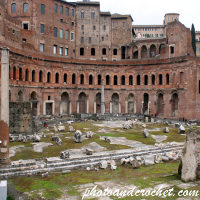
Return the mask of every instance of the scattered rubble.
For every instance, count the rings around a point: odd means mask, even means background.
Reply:
[[[93,132],[92,131],[88,131],[87,133],[86,131],[86,138],[92,138],[93,134]]]
[[[144,129],[143,134],[144,138],[149,138],[149,133],[147,129]]]
[[[75,134],[74,135],[74,139],[76,143],[82,143],[82,139],[83,141],[82,136],[82,132],[80,130],[76,130]]]
[[[65,126],[58,126],[58,128],[57,128],[59,132],[64,132],[65,130]]]
[[[93,155],[93,150],[92,149],[88,149],[87,147],[86,151],[86,155]]]
[[[40,136],[35,134],[33,137],[33,142],[40,142],[41,139]]]
[[[169,131],[168,127],[164,127],[166,128],[162,131],[165,133],[169,133]]]
[[[107,161],[104,160],[100,162],[100,168],[102,169],[106,169],[108,165]]]
[[[124,124],[123,127],[123,129],[132,129],[132,128],[131,124]]]
[[[75,131],[73,127],[71,126],[69,126],[69,132],[74,132]]]
[[[62,141],[59,136],[56,141],[56,144],[57,142],[58,146],[61,146],[62,145]]]
[[[69,152],[67,151],[62,151],[60,152],[60,156],[63,160],[65,158],[69,158]]]
[[[178,128],[178,133],[181,134],[185,133],[185,129],[182,124],[181,126],[180,124],[179,130]]]

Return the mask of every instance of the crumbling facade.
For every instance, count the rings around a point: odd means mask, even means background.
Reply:
[[[101,12],[99,2],[82,2],[72,3],[60,1],[46,1],[36,0],[23,2],[19,0],[13,1],[0,1],[0,46],[7,46],[10,50],[10,77],[9,81],[10,85],[9,95],[10,101],[30,101],[33,115],[48,115],[86,113],[101,113],[101,80],[104,79],[105,113],[116,114],[120,113],[139,114],[152,114],[157,113],[158,117],[194,119],[200,118],[199,92],[200,74],[200,60],[194,57],[194,53],[191,46],[191,31],[178,21],[169,22],[166,26],[166,37],[158,38],[138,39],[134,37],[132,29],[132,17],[128,15],[111,14],[106,12]]]

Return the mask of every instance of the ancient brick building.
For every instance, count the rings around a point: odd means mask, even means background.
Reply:
[[[45,115],[83,113],[101,113],[101,80],[105,79],[105,113],[113,113],[148,114],[150,109],[152,114],[157,112],[160,117],[175,118],[200,119],[200,59],[195,57],[191,45],[191,37],[190,30],[177,20],[166,24],[166,36],[159,38],[135,38],[132,28],[132,17],[128,15],[113,14],[106,12],[101,12],[99,2],[81,2],[73,3],[57,0],[29,0],[25,1],[19,0],[5,0],[0,2],[0,46],[10,47],[10,101],[31,101],[33,115]]]

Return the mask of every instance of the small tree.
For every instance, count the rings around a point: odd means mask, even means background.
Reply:
[[[192,43],[192,47],[195,54],[196,57],[196,42],[195,29],[194,24],[193,23],[191,29]]]

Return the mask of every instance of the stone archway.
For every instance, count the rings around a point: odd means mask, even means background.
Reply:
[[[83,113],[82,114],[86,113],[87,98],[85,93],[83,92],[82,91],[79,95],[79,113]]]
[[[37,95],[35,91],[34,90],[31,94],[31,100],[32,108],[32,112],[33,116],[37,116],[37,112],[38,108],[37,105],[38,107],[37,103],[38,105],[37,96]]]
[[[155,57],[156,55],[156,47],[153,43],[150,47],[150,57]]]
[[[69,114],[69,94],[67,92],[63,92],[61,96],[61,102],[62,114]]]
[[[147,48],[144,44],[141,49],[141,58],[147,58]]]
[[[144,95],[143,111],[143,114],[148,114],[149,113],[148,111],[149,97],[149,96],[146,92]]]
[[[178,117],[178,95],[179,94],[175,93],[172,95],[171,104],[171,109],[172,117]]]
[[[112,113],[114,114],[118,114],[119,112],[119,95],[116,93],[115,92],[112,96]]]
[[[18,93],[18,101],[23,102],[23,92],[20,90]]]
[[[131,92],[128,97],[128,113],[130,114],[134,114],[134,104],[133,99],[134,101],[134,96]]]
[[[101,93],[97,93],[96,96],[96,113],[101,113]]]
[[[162,93],[160,93],[158,94],[157,103],[157,114],[159,115],[163,115],[164,113],[164,104],[163,106],[164,97]]]

